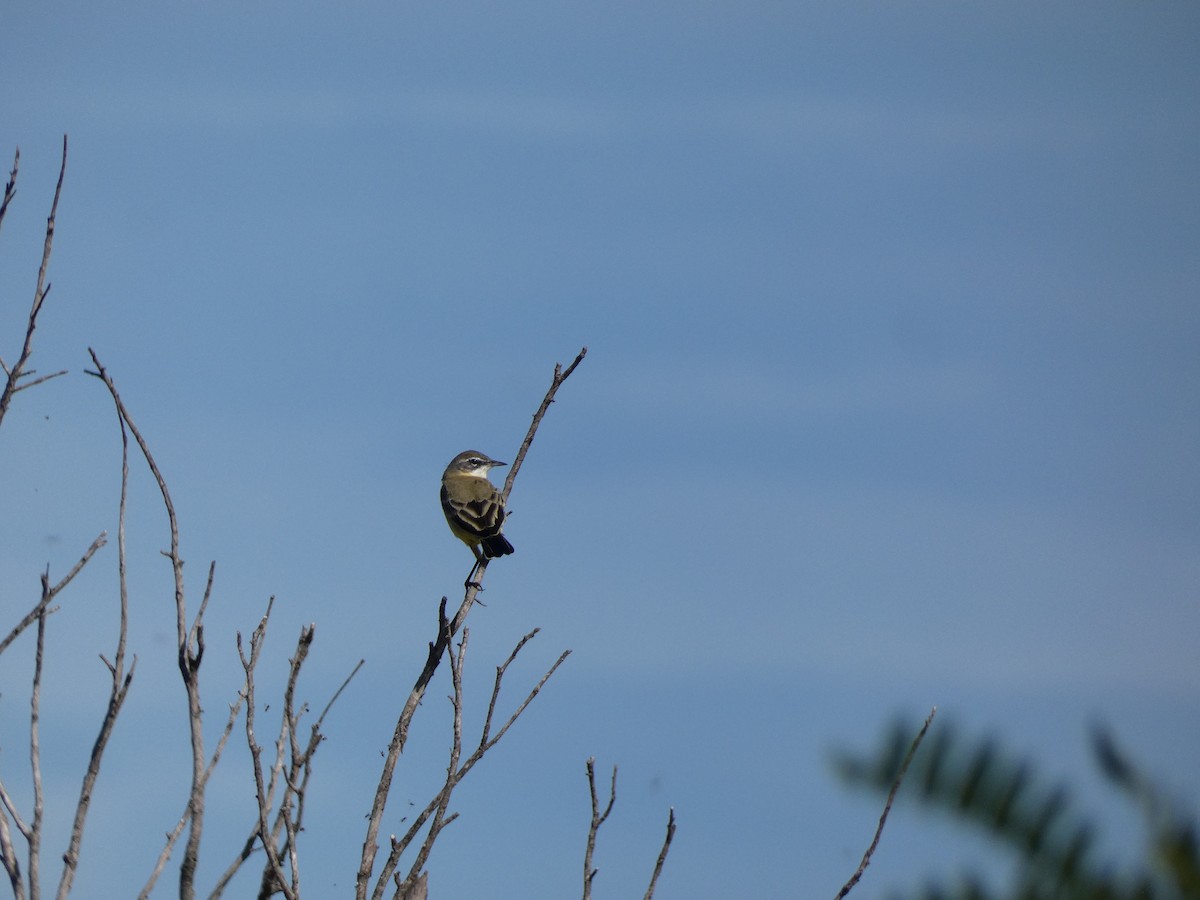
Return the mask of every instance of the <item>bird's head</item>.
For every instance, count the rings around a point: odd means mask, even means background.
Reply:
[[[479,477],[486,478],[490,468],[507,465],[507,463],[492,459],[480,451],[468,450],[457,455],[450,463],[445,471],[445,476]]]

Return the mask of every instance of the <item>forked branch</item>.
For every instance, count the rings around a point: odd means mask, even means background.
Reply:
[[[439,607],[437,633],[430,643],[427,659],[413,686],[399,716],[388,748],[370,812],[356,883],[356,900],[366,900],[378,850],[379,831],[398,760],[406,744],[412,718],[451,640],[463,627],[469,612],[476,600],[487,566],[486,559],[479,567],[473,584],[467,584],[463,601],[452,619],[447,618],[448,599],[443,596]],[[509,496],[517,473],[544,417],[558,389],[573,372],[586,355],[585,346],[566,369],[556,363],[551,384],[537,411],[519,451],[511,467],[503,489],[505,500]]]
[[[50,605],[106,542],[106,533],[101,533],[71,570],[56,584],[51,585],[49,567],[40,575],[41,595],[34,607],[0,643],[0,653],[9,646],[32,624],[36,622],[35,660],[30,699],[29,761],[32,786],[32,810],[28,820],[22,817],[12,796],[0,778],[0,862],[8,875],[15,897],[26,897],[26,878],[30,897],[40,897],[41,857],[44,803],[41,765],[41,691],[47,618],[58,609]],[[81,835],[90,792],[108,734],[119,710],[119,701],[115,709],[110,702],[84,783],[85,791],[76,810],[76,822],[71,844],[77,845],[75,835]],[[22,875],[8,818],[27,844],[28,870]],[[64,880],[73,872],[73,860],[65,857]],[[123,702],[127,681],[118,698]],[[122,629],[119,647],[123,647],[124,633]]]
[[[203,713],[198,678],[204,647],[202,619],[212,589],[214,566],[210,566],[206,591],[195,620],[188,626],[184,578],[176,511],[166,482],[146,441],[132,419],[117,390],[113,381],[93,350],[88,350],[96,369],[87,372],[102,381],[112,397],[121,418],[133,436],[159,488],[167,515],[170,534],[170,550],[165,552],[172,565],[176,614],[178,664],[184,685],[187,700],[192,766],[187,815],[189,827],[180,876],[180,900],[192,900],[195,893],[195,877],[203,828],[207,762],[203,742],[202,717]]]
[[[591,818],[585,851],[583,871],[583,900],[591,900],[593,881],[599,870],[593,866],[594,851],[599,830],[611,814],[616,798],[617,766],[613,767],[607,803],[602,810],[597,789],[594,758],[588,758],[586,766],[591,803]],[[644,895],[644,900],[652,900],[656,887],[670,849],[676,830],[674,809],[670,808],[665,837],[658,856],[647,890]]]
[[[586,766],[591,802],[591,817],[584,859],[583,880],[583,900],[590,900],[593,881],[599,870],[593,867],[593,858],[597,836],[600,828],[608,818],[615,803],[616,795],[617,765],[613,766],[607,804],[601,812],[597,790],[595,774],[595,758],[588,758]]]
[[[468,758],[460,763],[463,751],[462,720],[464,705],[462,682],[469,630],[464,628],[457,655],[451,646],[446,649],[451,658],[453,721],[451,752],[445,782],[426,807],[416,817],[402,839],[392,838],[391,851],[372,895],[375,900],[382,897],[387,880],[395,870],[401,856],[432,817],[432,821],[420,849],[405,878],[395,877],[398,897],[411,896],[425,877],[424,867],[439,834],[457,816],[447,812],[452,792],[488,751],[500,741],[570,654],[569,650],[563,652],[499,729],[493,734],[493,723],[504,676],[524,646],[538,634],[537,628],[522,637],[504,663],[497,667],[491,697],[478,744]]]
[[[0,655],[19,637],[21,633],[44,614],[50,613],[49,606],[63,589],[74,579],[97,551],[107,544],[107,533],[102,531],[68,573],[52,587],[49,582],[49,571],[48,567],[41,577],[41,596],[36,604],[0,642]]]
[[[251,636],[249,657],[244,651],[241,633],[237,634],[237,649],[246,676],[244,697],[246,710],[245,727],[247,741],[251,754],[255,782],[258,816],[257,830],[260,843],[266,854],[269,873],[274,890],[268,891],[266,897],[278,890],[289,900],[295,900],[298,889],[298,871],[293,869],[290,881],[285,874],[277,843],[272,837],[269,819],[273,801],[272,793],[275,786],[275,778],[271,777],[271,789],[267,787],[261,762],[262,747],[257,743],[255,735],[256,710],[254,673],[262,649],[274,597],[268,603],[268,608]]]
[[[61,165],[50,213],[48,217],[43,247],[43,252],[33,299],[28,317],[22,349],[15,363],[11,368],[0,360],[6,375],[4,387],[0,395],[0,423],[4,419],[15,392],[66,373],[62,371],[40,377],[31,382],[22,382],[22,379],[34,374],[33,370],[26,369],[33,350],[33,337],[42,306],[51,286],[46,280],[53,244],[58,206],[65,174],[67,159],[67,138],[64,134]],[[0,203],[0,222],[14,194],[19,160],[19,150],[15,157],[3,199]]]

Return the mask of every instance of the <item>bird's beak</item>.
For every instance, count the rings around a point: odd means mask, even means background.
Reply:
[[[509,465],[506,462],[492,461],[491,465],[494,467],[499,466],[505,466]]]

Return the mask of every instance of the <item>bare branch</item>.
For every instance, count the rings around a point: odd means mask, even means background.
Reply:
[[[255,692],[254,671],[260,655],[274,598],[268,602],[268,607],[251,637],[249,658],[244,652],[241,633],[237,634],[237,648],[246,677],[244,692],[246,708],[246,738],[252,756],[258,811],[258,834],[275,880],[274,887],[283,892],[289,900],[295,900],[295,894],[284,875],[277,848],[271,837],[271,829],[268,821],[271,803],[264,780],[261,762],[261,747],[255,739]]]
[[[203,742],[202,713],[198,675],[204,647],[200,614],[189,629],[187,621],[183,561],[181,556],[177,515],[166,482],[144,438],[129,414],[112,380],[93,349],[88,349],[96,370],[87,372],[100,379],[108,390],[117,408],[118,413],[134,437],[161,493],[170,528],[170,550],[166,553],[172,564],[176,613],[178,665],[184,685],[187,699],[190,742],[192,755],[192,772],[188,815],[189,831],[180,872],[180,900],[193,900],[195,893],[195,877],[203,828],[206,779],[205,775],[206,759]],[[215,563],[210,566],[206,601],[212,584]]]
[[[33,300],[28,318],[22,350],[15,364],[7,369],[5,385],[0,395],[0,422],[4,417],[21,380],[26,374],[26,367],[33,350],[33,337],[43,302],[50,289],[46,279],[53,243],[57,211],[64,179],[67,160],[67,138],[64,134],[61,165],[51,209],[47,222],[42,258]],[[0,220],[15,192],[15,183],[19,158],[18,152],[3,199],[0,203]]]
[[[295,708],[295,691],[301,668],[307,656],[315,635],[315,624],[302,628],[298,641],[296,652],[290,661],[289,677],[285,689],[276,761],[271,776],[271,792],[281,779],[285,787],[269,839],[277,847],[280,831],[287,832],[283,848],[277,851],[280,862],[286,853],[291,873],[291,889],[298,897],[300,890],[297,837],[302,819],[305,793],[310,772],[311,754],[301,750],[297,735],[298,718],[308,709],[304,705],[298,713]],[[261,880],[260,896],[269,896],[274,886],[275,873],[269,859]],[[314,753],[320,739],[319,732],[310,746]],[[290,752],[290,762],[285,769],[285,758]]]
[[[455,769],[461,753],[461,672],[464,655],[462,648],[457,656],[452,656],[452,672],[455,684],[454,705],[454,728],[451,760],[446,781],[428,805],[416,816],[402,839],[391,838],[391,850],[372,897],[381,898],[388,878],[397,866],[399,859],[431,817],[445,812],[451,793],[482,758],[505,734],[570,654],[569,650],[564,652],[531,690],[524,700],[495,735],[491,735],[491,725],[504,674],[519,652],[539,631],[535,629],[522,637],[504,663],[498,667],[488,711],[478,745],[469,758]],[[415,862],[404,880],[399,882],[397,896],[409,896],[404,892],[414,890],[423,876],[422,870],[438,834],[458,815],[454,814],[434,821]]]
[[[41,594],[38,602],[0,643],[0,654],[33,622],[37,623],[34,673],[30,701],[30,759],[33,793],[33,808],[30,822],[24,822],[11,796],[0,781],[0,859],[9,875],[16,896],[24,896],[25,889],[6,817],[11,817],[15,826],[27,842],[29,863],[28,876],[30,894],[35,897],[40,896],[40,860],[44,798],[41,773],[40,720],[40,692],[44,661],[45,633],[46,618],[58,608],[50,605],[64,588],[70,584],[107,540],[103,531],[66,575],[57,584],[51,585],[49,567],[40,575]]]
[[[312,727],[313,735],[319,735],[319,729],[328,713],[350,682],[361,669],[366,661],[361,658],[353,669],[334,693],[329,700],[316,721]],[[320,738],[313,738],[309,740],[317,740]]]
[[[888,795],[872,840],[863,857],[856,871],[836,895],[836,900],[843,898],[852,890],[859,881],[867,868],[878,845],[887,819],[898,791],[909,766],[923,739],[937,711],[936,705],[926,718],[921,728],[913,740],[901,764]]]
[[[18,146],[15,150],[13,163],[8,180],[5,187],[3,198],[0,202],[0,225],[2,223],[8,207],[16,192],[16,183],[19,165],[20,153]]]
[[[592,865],[596,839],[600,828],[609,816],[615,803],[616,792],[617,766],[614,765],[611,778],[609,800],[602,813],[600,810],[595,777],[595,758],[588,758],[586,765],[590,793],[592,814],[588,835],[584,861],[584,875],[583,900],[590,900],[591,896],[592,881],[598,872]]]
[[[102,531],[68,573],[56,585],[50,586],[48,570],[41,576],[42,592],[38,602],[0,643],[0,655],[4,652],[23,631],[44,613],[53,612],[47,608],[62,590],[74,579],[97,551],[107,544],[107,533]]]
[[[166,843],[146,884],[138,894],[138,900],[147,900],[151,893],[173,850],[175,843],[190,820],[190,799],[172,831],[168,833]],[[231,704],[229,715],[212,757],[205,769],[204,780],[206,785],[220,758],[240,713],[243,699],[240,695],[235,703]],[[218,897],[225,884],[232,876],[245,857],[242,858],[232,868],[218,883],[218,887],[209,897]],[[251,837],[251,846],[257,833],[256,829]]]
[[[296,813],[294,819],[294,825],[297,832],[302,831],[307,793],[307,786],[312,774],[312,762],[317,750],[325,738],[321,730],[325,717],[350,682],[364,664],[364,660],[360,660],[334,693],[310,729],[309,741],[303,749],[299,750],[297,741],[292,742],[293,751],[292,770],[289,780],[296,796]],[[294,737],[299,717],[294,715],[292,729]],[[311,631],[308,636],[310,643],[312,636]],[[295,670],[298,674],[298,665]]]
[[[9,878],[15,900],[24,900],[25,896],[24,883],[21,876],[20,865],[17,859],[7,818],[3,810],[0,810],[0,859]],[[5,793],[4,804],[6,809],[11,809],[11,800]]]
[[[470,630],[464,627],[459,642],[459,650],[456,657],[451,644],[447,649],[451,662],[453,720],[451,748],[445,784],[432,801],[433,809],[433,818],[428,832],[404,882],[398,886],[401,895],[408,892],[406,885],[415,884],[423,869],[434,844],[441,832],[455,817],[446,815],[452,793],[464,774],[458,769],[462,751],[463,675]],[[392,855],[388,861],[389,867],[403,851],[405,845],[394,845]],[[376,889],[376,897],[381,896],[383,887],[386,883],[387,867]]]
[[[488,734],[496,700],[499,694],[502,679],[505,672],[520,650],[540,629],[535,629],[524,637],[503,665],[498,667],[483,736],[479,747],[468,762],[468,770],[488,750],[498,742],[532,702],[544,686],[570,654],[572,650],[564,650],[556,661],[531,690],[524,700],[495,735],[489,738]]]
[[[14,388],[14,394],[19,392],[39,385],[52,379],[63,375],[68,374],[68,370],[60,370],[53,373],[38,377],[32,381],[25,382],[19,385]],[[26,375],[30,375],[34,374],[34,370],[27,370]]]
[[[31,693],[30,740],[30,758],[33,793],[33,808],[28,838],[28,873],[30,896],[40,898],[40,851],[44,805],[44,798],[40,760],[40,690],[43,667],[46,613],[43,609],[38,618],[34,675]]]
[[[317,748],[324,739],[320,729],[327,714],[353,678],[363,666],[364,661],[360,660],[334,693],[311,728],[309,742],[302,755],[304,774],[297,791],[298,796],[296,821],[296,830],[301,829],[303,818],[303,800],[308,779],[311,773],[311,761]],[[259,826],[256,818],[255,823],[235,858],[220,877],[209,896],[209,900],[219,898],[245,862],[253,854],[259,838]],[[237,706],[231,709],[231,716],[226,732],[227,736],[242,701],[240,697]],[[144,900],[149,894],[148,888],[138,899]],[[268,784],[268,796],[272,796],[273,786]],[[182,829],[182,821],[176,830]],[[278,820],[273,832],[277,830]]]
[[[29,833],[29,827],[20,815],[15,803],[12,798],[8,793],[2,782],[0,782],[0,804],[3,808],[3,811],[13,818],[13,823],[24,838],[28,839]]]
[[[427,660],[406,701],[396,725],[385,759],[383,771],[378,782],[372,808],[369,815],[367,835],[364,842],[362,859],[356,881],[356,900],[365,900],[377,850],[377,836],[394,774],[395,767],[407,740],[408,730],[413,716],[437,667],[450,639],[450,624],[446,616],[447,598],[443,597],[439,605],[438,618],[438,633],[435,641],[430,642]]]
[[[570,376],[586,356],[587,350],[585,345],[565,370],[556,363],[551,385],[538,409],[534,414],[530,427],[514,461],[509,469],[502,492],[504,500],[507,501],[517,474],[532,443],[542,420],[553,402],[557,390]]]
[[[676,829],[674,807],[670,808],[665,838],[661,849],[647,890],[644,896],[644,900],[652,900],[656,885],[665,863]]]
[[[109,670],[111,678],[110,696],[83,780],[68,847],[63,856],[64,865],[57,893],[58,900],[65,900],[71,889],[78,864],[84,829],[101,763],[109,739],[132,682],[136,665],[136,656],[128,672],[124,671],[128,621],[128,593],[125,530],[129,475],[128,454],[128,433],[118,408],[117,416],[122,438],[122,469],[118,526],[119,613],[117,646],[112,663],[101,656]]]
[[[587,348],[583,347],[569,366],[564,370],[560,364],[556,363],[551,384],[540,405],[533,415],[531,424],[515,458],[509,469],[505,482],[501,491],[503,499],[507,502],[517,475],[543,419],[554,399],[557,390],[574,371],[587,354]],[[466,592],[463,603],[455,617],[452,630],[453,635],[457,633],[470,608],[477,600],[477,594],[482,588],[483,576],[490,562],[487,557],[480,557],[476,561],[464,585]]]
[[[464,626],[468,613],[476,601],[487,565],[486,558],[479,566],[474,582],[466,585],[464,598],[452,621],[446,615],[447,598],[440,599],[438,628],[435,640],[429,643],[429,653],[399,716],[384,762],[370,813],[356,883],[356,900],[366,900],[378,849],[378,835],[397,764],[406,742],[412,718],[451,640]],[[551,385],[537,411],[518,454],[510,469],[503,491],[506,501],[511,491],[516,475],[557,390],[583,359],[587,350],[583,348],[566,370],[556,364]]]

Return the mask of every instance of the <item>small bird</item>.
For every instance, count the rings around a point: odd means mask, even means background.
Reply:
[[[503,497],[488,479],[488,473],[491,468],[508,464],[491,459],[482,452],[470,450],[461,453],[452,460],[443,473],[440,495],[442,507],[452,533],[470,547],[477,561],[465,584],[471,585],[476,572],[484,560],[512,554],[515,549],[502,533],[502,524],[506,516]]]

